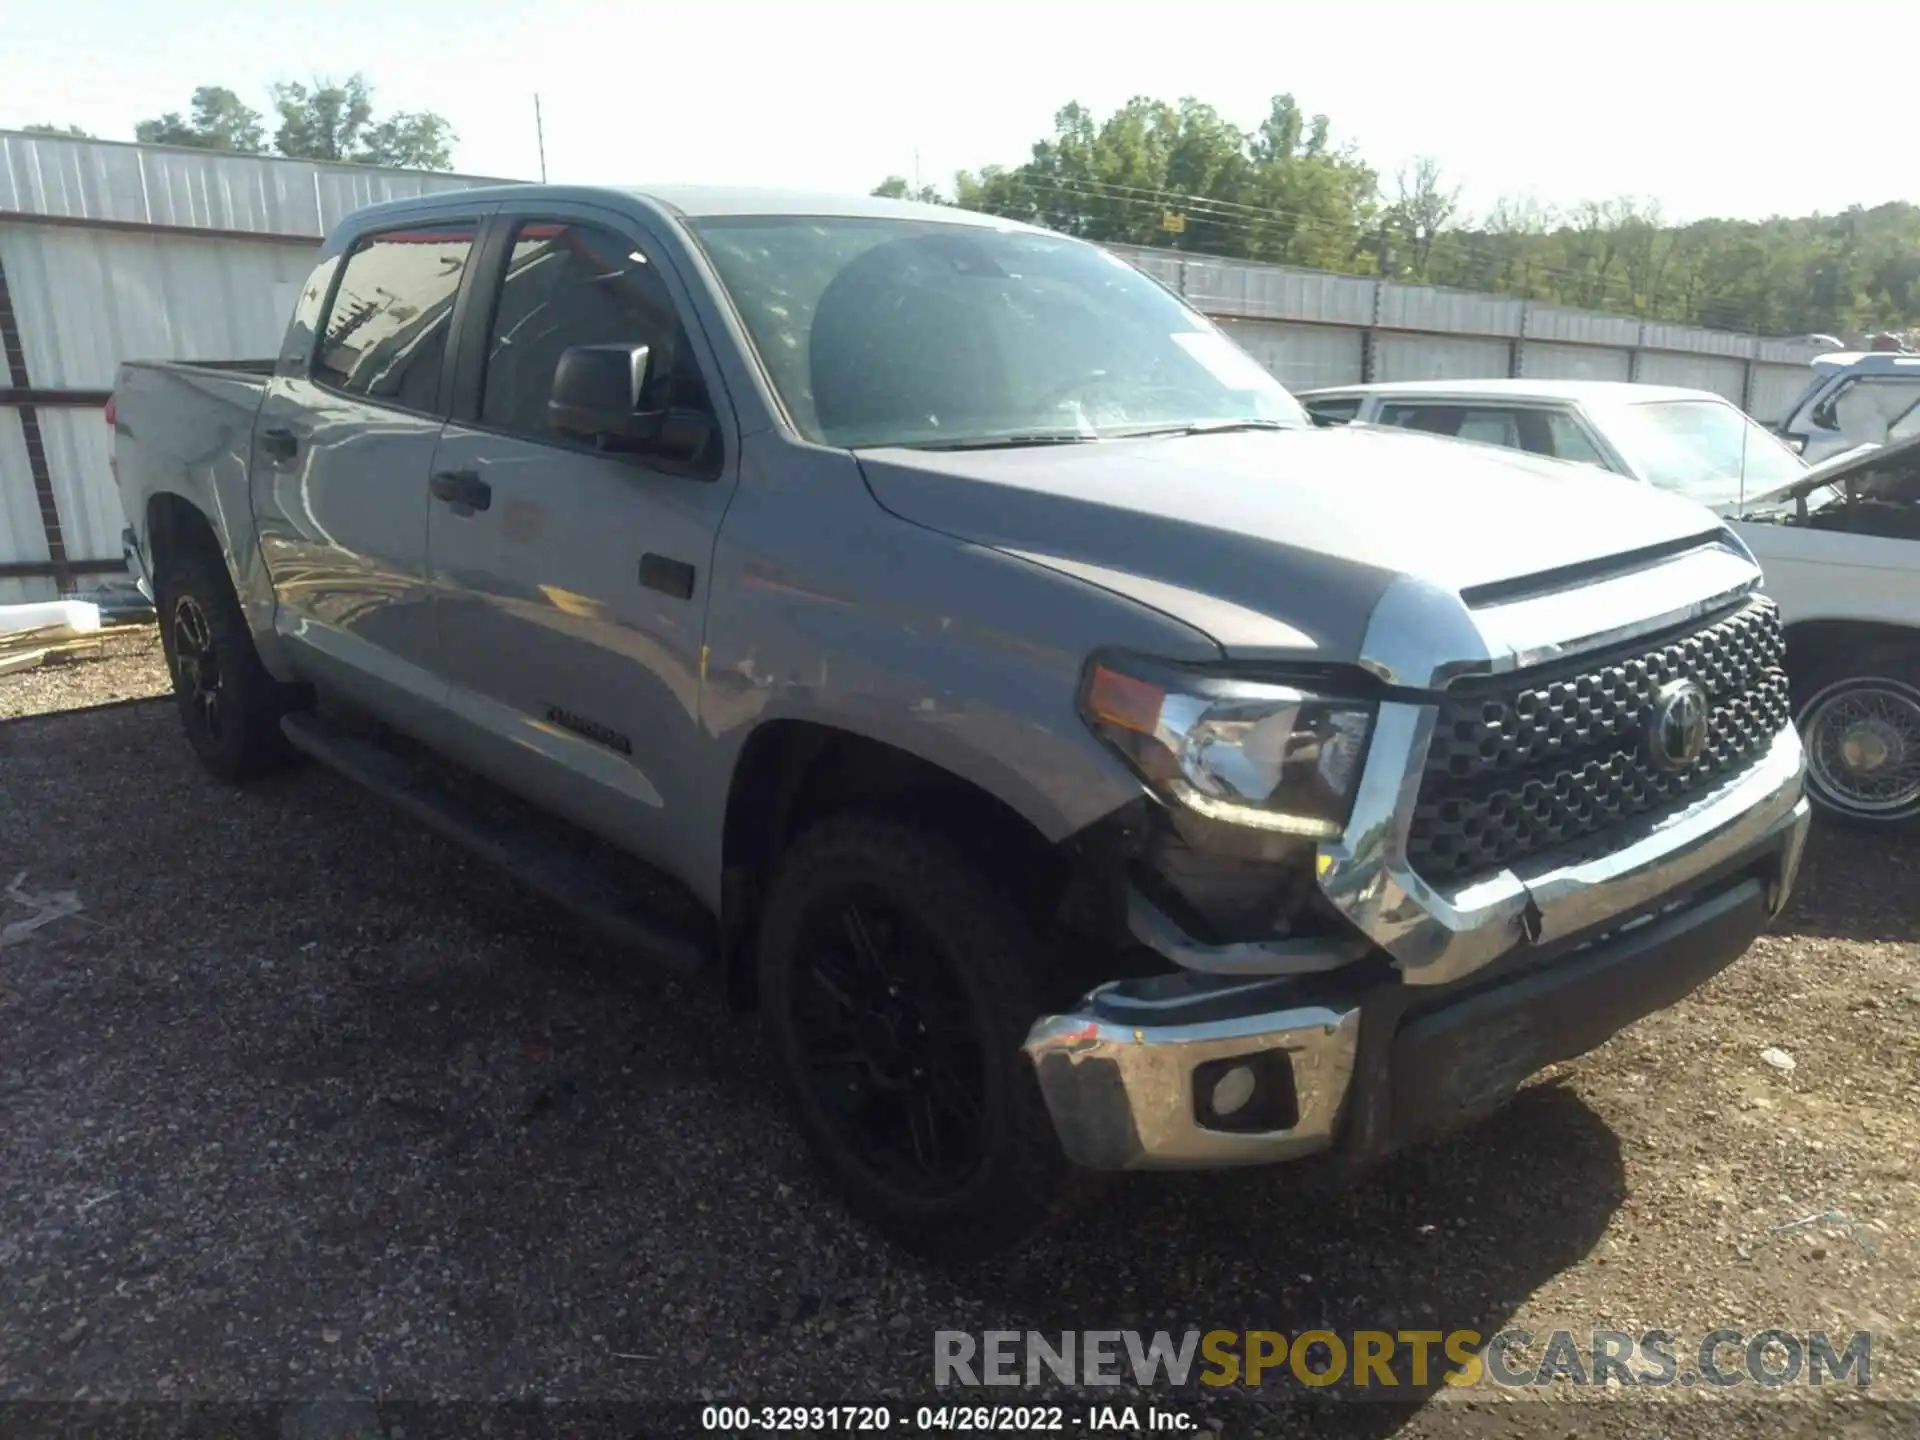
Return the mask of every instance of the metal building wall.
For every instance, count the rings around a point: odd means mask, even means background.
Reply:
[[[1365,371],[1364,332],[1348,327],[1289,324],[1267,320],[1221,317],[1218,323],[1244,349],[1285,385],[1294,390],[1358,383]]]
[[[119,559],[125,519],[110,468],[110,434],[100,407],[44,408],[39,415],[41,435],[66,554],[71,560]]]
[[[44,566],[50,558],[38,499],[32,482],[20,415],[12,408],[0,408],[0,604],[14,604],[54,598],[52,580],[27,574],[9,575],[8,570]]]
[[[1519,376],[1530,378],[1624,382],[1631,379],[1631,351],[1595,346],[1530,340],[1520,350]]]
[[[1814,376],[1807,365],[1790,366],[1773,363],[1755,364],[1753,381],[1745,408],[1756,418],[1767,424],[1781,423],[1789,419],[1788,411],[1808,388]]]
[[[0,134],[0,392],[0,604],[48,597],[118,571],[123,517],[107,463],[111,447],[101,411],[119,361],[131,358],[201,359],[263,357],[276,353],[292,304],[311,267],[314,247],[336,221],[356,208],[380,201],[502,182],[488,178],[421,173],[52,137]]]
[[[1512,346],[1508,341],[1473,338],[1468,336],[1382,333],[1374,342],[1374,381],[1384,382],[1464,379],[1508,374]]]
[[[312,244],[80,229],[76,227],[13,225],[0,227],[0,261],[8,277],[28,368],[35,389],[104,390],[112,386],[116,366],[125,359],[155,356],[188,359],[271,357],[277,353],[296,290],[312,268]]]
[[[1803,342],[1770,340],[1486,295],[1129,246],[1112,246],[1114,252],[1176,291],[1217,321],[1277,378],[1294,390],[1371,381],[1519,377],[1635,381],[1707,389],[1743,406],[1765,422],[1778,422],[1810,378],[1807,365],[1817,351]]]
[[[1713,356],[1646,351],[1640,354],[1634,378],[1640,383],[1678,386],[1711,391],[1728,399],[1737,405],[1745,398],[1747,367],[1744,361]]]
[[[508,182],[500,179],[228,154],[206,151],[0,132],[0,218],[43,217],[85,225],[185,230],[315,240],[351,211],[376,202]]]

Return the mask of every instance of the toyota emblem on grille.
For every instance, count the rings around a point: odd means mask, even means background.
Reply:
[[[1709,736],[1709,708],[1705,692],[1696,682],[1682,679],[1663,685],[1654,695],[1646,723],[1646,735],[1649,758],[1660,769],[1670,772],[1683,770],[1695,763],[1706,749]]]

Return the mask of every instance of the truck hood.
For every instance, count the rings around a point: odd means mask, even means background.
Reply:
[[[877,503],[902,519],[1070,573],[1160,609],[1210,635],[1229,655],[1302,656],[1341,663],[1357,659],[1372,610],[1390,585],[1406,576],[1454,596],[1721,530],[1711,511],[1647,485],[1594,469],[1466,442],[1375,429],[1299,429],[968,451],[864,449],[858,459]]]
[[[1725,514],[1734,514],[1745,508],[1753,508],[1809,496],[1819,489],[1848,480],[1859,480],[1875,473],[1890,473],[1902,469],[1911,469],[1920,458],[1920,435],[1889,444],[1868,443],[1855,446],[1812,466],[1794,480],[1771,490],[1746,497],[1744,502],[1718,507]]]

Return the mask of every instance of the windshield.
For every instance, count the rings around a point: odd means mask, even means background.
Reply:
[[[1280,383],[1207,321],[1125,262],[1092,245],[1046,234],[934,222],[828,217],[725,217],[692,222],[793,422],[807,440],[837,446],[992,444],[1084,439],[1240,423],[1306,427],[1311,422]]]
[[[1806,472],[1806,464],[1767,431],[1729,403],[1713,400],[1631,403],[1620,408],[1613,439],[1635,475],[1663,489],[1673,490],[1707,506],[1736,505],[1746,496],[1757,497],[1792,482]]]

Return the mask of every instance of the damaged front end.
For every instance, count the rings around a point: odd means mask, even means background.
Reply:
[[[1147,797],[1074,843],[1068,926],[1114,966],[1073,1005],[1034,1024],[1025,1046],[1068,1156],[1100,1169],[1212,1167],[1296,1159],[1325,1152],[1361,1163],[1493,1109],[1539,1069],[1586,1052],[1638,1018],[1675,1002],[1739,956],[1787,901],[1809,821],[1800,742],[1784,711],[1781,627],[1749,560],[1715,543],[1567,591],[1500,596],[1473,617],[1483,632],[1507,635],[1514,660],[1462,666],[1445,657],[1376,690],[1319,676],[1276,736],[1258,731],[1276,696],[1218,695],[1132,666],[1129,686],[1087,682],[1089,721],[1144,775]],[[1566,625],[1569,598],[1614,598],[1621,610],[1567,644],[1541,627]],[[1702,597],[1651,615],[1630,607],[1677,594]],[[1331,713],[1366,714],[1364,735]]]

